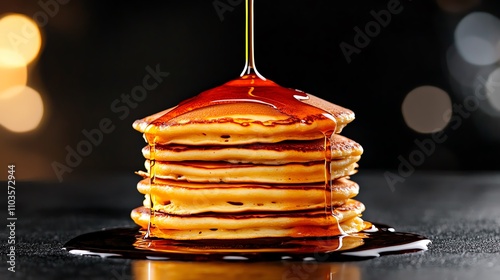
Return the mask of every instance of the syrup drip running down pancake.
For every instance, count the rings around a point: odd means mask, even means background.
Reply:
[[[142,133],[148,144],[143,150],[146,172],[138,172],[144,179],[138,183],[138,191],[145,195],[144,205],[133,210],[130,217],[139,225],[148,230],[148,237],[185,240],[206,239],[237,239],[271,237],[298,237],[329,236],[357,232],[369,226],[360,217],[365,208],[363,204],[353,199],[359,191],[359,186],[347,177],[355,173],[363,149],[358,143],[337,134],[354,118],[354,112],[300,91],[281,87],[271,81],[258,78],[254,75],[246,75],[220,86],[204,92],[174,107],[134,122],[134,128]]]

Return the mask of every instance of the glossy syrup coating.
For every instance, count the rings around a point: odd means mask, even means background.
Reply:
[[[182,102],[172,110],[151,122],[152,125],[176,124],[170,121],[182,115],[195,110],[223,104],[239,104],[235,109],[241,114],[248,114],[263,110],[260,106],[264,105],[272,108],[275,110],[265,110],[268,115],[271,111],[274,115],[269,115],[269,119],[279,119],[285,114],[288,118],[285,120],[278,120],[270,125],[279,125],[290,124],[298,122],[307,123],[311,123],[319,119],[328,119],[332,120],[332,126],[336,123],[335,119],[329,112],[314,106],[302,102],[309,99],[309,95],[303,92],[282,87],[269,80],[264,80],[259,78],[254,75],[246,75],[228,82],[218,87],[205,91],[198,95]],[[194,114],[194,122],[202,120],[208,120],[214,117],[210,115],[199,115]],[[228,119],[221,119],[220,122],[230,121]],[[212,111],[204,111],[208,113]]]
[[[331,131],[339,133],[343,127],[354,119],[354,115],[352,111],[319,98],[313,95],[296,90],[282,87],[269,80],[264,80],[254,75],[245,75],[222,85],[203,92],[196,96],[186,100],[174,107],[135,121],[133,127],[144,134],[150,144],[156,136],[159,144],[215,145],[219,144],[226,145],[245,144],[258,142],[265,143],[279,142],[286,140],[306,140],[321,139],[326,132]]]

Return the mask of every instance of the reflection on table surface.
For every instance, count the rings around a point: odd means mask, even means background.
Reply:
[[[244,280],[251,279],[278,279],[297,280],[320,279],[330,280],[333,279],[343,279],[354,280],[361,279],[361,273],[359,267],[354,263],[321,263],[312,261],[298,262],[283,261],[269,262],[184,262],[141,260],[132,262],[132,271],[134,279],[143,280],[170,279],[168,280],[185,279],[202,279],[206,280],[215,279],[223,279],[227,280],[232,279]]]

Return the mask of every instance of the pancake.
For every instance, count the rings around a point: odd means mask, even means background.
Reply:
[[[349,198],[344,205],[333,208],[333,215],[325,215],[324,209],[307,211],[271,212],[249,212],[238,214],[221,215],[216,213],[205,213],[194,215],[176,215],[168,214],[157,211],[151,219],[151,225],[154,229],[155,236],[164,238],[183,239],[230,239],[272,237],[287,237],[330,236],[360,231],[366,226],[359,217],[365,208],[362,203]],[[131,218],[143,228],[147,228],[150,220],[150,213],[147,207],[138,207],[132,211]]]
[[[154,136],[156,143],[165,144],[206,145],[233,145],[253,143],[257,142],[264,143],[273,143],[288,140],[307,140],[320,139],[324,137],[322,131],[318,131],[318,127],[326,130],[332,126],[332,121],[328,119],[321,120],[309,125],[300,122],[288,123],[288,116],[277,113],[274,109],[265,105],[249,103],[246,107],[252,107],[249,113],[241,112],[241,104],[229,104],[217,105],[192,111],[166,123],[158,121],[153,122],[156,118],[160,118],[162,114],[154,115],[135,122],[133,127],[139,131]],[[213,111],[224,113],[224,115],[210,119],[204,119],[200,117],[208,114]],[[169,113],[169,109],[161,113]],[[277,125],[282,122],[287,124]],[[339,132],[341,128],[335,131]]]
[[[325,181],[325,161],[317,161],[306,163],[294,163],[279,165],[234,164],[222,162],[185,161],[181,162],[168,162],[156,161],[154,165],[156,178],[194,182],[208,182],[215,183],[219,182],[232,183],[244,182],[255,183],[288,183],[292,184],[321,182]],[[343,159],[339,159],[331,161],[331,178],[334,179],[354,174],[356,172],[357,162],[361,156],[354,156]],[[151,161],[145,160],[145,169],[149,172],[151,167]]]
[[[313,95],[296,90],[281,87],[269,80],[260,80],[247,75],[216,88],[205,91],[193,98],[187,100],[174,107],[136,121],[132,124],[134,128],[154,140],[155,143],[166,144],[207,145],[230,145],[254,143],[274,143],[286,140],[307,140],[320,139],[324,137],[325,132],[332,132],[339,133],[349,122],[353,121],[355,116],[352,111],[324,100]]]
[[[341,206],[347,199],[357,196],[360,187],[354,182],[344,178],[333,181],[331,190],[325,188],[324,183],[305,184],[291,185],[293,184],[275,185],[253,184],[203,184],[156,179],[154,184],[150,185],[150,179],[146,178],[139,182],[137,186],[139,192],[145,195],[144,206],[150,208],[150,194],[153,201],[153,209],[167,214],[182,215],[202,213],[206,212],[235,213],[249,211],[289,211],[319,209],[324,209],[326,196],[332,201],[326,206]]]
[[[313,237],[330,236],[358,232],[367,226],[360,217],[365,208],[363,204],[353,199],[358,194],[359,186],[346,178],[357,172],[357,164],[363,151],[362,147],[354,141],[339,135],[343,128],[355,118],[352,111],[301,91],[281,87],[269,80],[262,80],[253,75],[245,75],[221,86],[208,90],[173,107],[134,122],[133,127],[141,133],[148,144],[143,150],[146,172],[140,171],[136,173],[144,177],[137,187],[140,193],[145,195],[144,205],[131,211],[131,216],[135,223],[148,230],[148,236],[175,240],[220,239],[239,239],[269,237]]]
[[[282,237],[303,238],[337,236],[343,234],[347,234],[356,233],[367,228],[363,220],[359,216],[340,223],[340,230],[338,225],[334,224],[325,227],[315,226],[298,226],[289,228],[271,227],[266,227],[230,230],[217,229],[219,230],[201,229],[175,230],[153,227],[151,229],[152,235],[158,238],[181,240],[219,239],[226,239],[230,240],[235,239],[266,238],[278,238]],[[134,220],[138,224],[148,222],[149,216],[145,216],[142,220]]]
[[[166,145],[155,145],[155,159],[159,161],[225,161],[233,163],[271,164],[276,165],[293,162],[299,162],[322,161],[325,159],[324,139],[318,139],[309,141],[287,141],[276,143],[256,143],[244,145],[226,146],[217,145],[208,146]],[[340,135],[334,134],[331,138],[331,159],[339,159],[354,156],[360,156],[363,151],[362,146],[352,140]],[[147,159],[151,159],[150,151],[151,147],[148,145],[142,149],[143,156]]]

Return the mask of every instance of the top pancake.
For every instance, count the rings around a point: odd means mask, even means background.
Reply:
[[[319,98],[313,95],[294,90],[281,87],[268,80],[264,81],[245,76],[213,89],[204,92],[193,98],[189,99],[174,107],[136,121],[132,124],[135,129],[145,134],[149,142],[165,144],[206,145],[229,145],[255,143],[273,143],[288,140],[310,140],[323,138],[325,133],[331,132],[340,133],[343,127],[354,119],[354,112]]]

